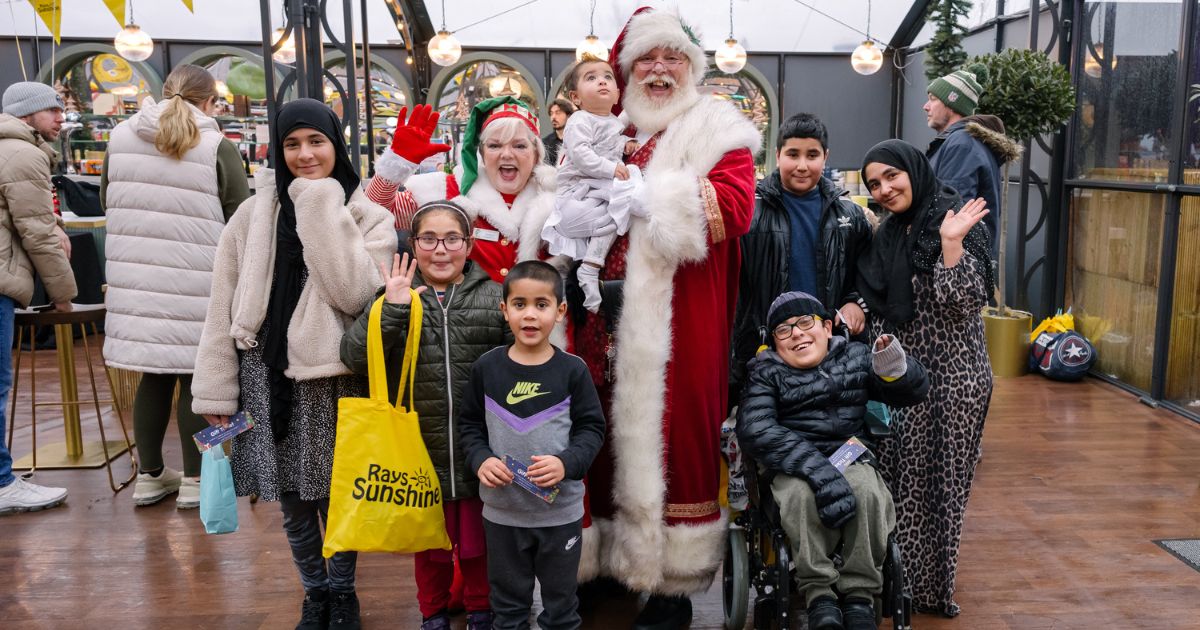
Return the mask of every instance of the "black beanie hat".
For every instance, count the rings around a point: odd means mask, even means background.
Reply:
[[[822,303],[812,295],[798,291],[793,291],[782,294],[773,301],[768,311],[767,322],[768,330],[772,330],[784,321],[793,317],[804,315],[814,315],[826,320],[830,319],[828,312]]]

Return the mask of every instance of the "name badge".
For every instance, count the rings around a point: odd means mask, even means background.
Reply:
[[[478,240],[493,242],[497,242],[500,237],[499,231],[495,230],[480,228],[476,227],[473,231],[473,237]]]

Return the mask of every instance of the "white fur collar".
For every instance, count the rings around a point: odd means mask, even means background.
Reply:
[[[505,203],[502,196],[485,176],[478,177],[466,195],[461,195],[454,200],[465,209],[472,219],[481,217],[487,221],[507,238],[518,242],[518,260],[535,259],[541,247],[541,230],[553,209],[556,186],[556,170],[549,165],[541,164],[535,167],[529,181],[513,202],[511,208]],[[461,182],[462,172],[460,167],[454,171],[456,179]]]

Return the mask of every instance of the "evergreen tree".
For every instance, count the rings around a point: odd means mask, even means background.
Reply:
[[[967,55],[962,48],[962,40],[968,31],[962,24],[972,7],[972,0],[933,0],[928,6],[926,21],[936,23],[936,31],[930,44],[926,49],[925,72],[927,79],[931,81],[956,70],[966,61]]]

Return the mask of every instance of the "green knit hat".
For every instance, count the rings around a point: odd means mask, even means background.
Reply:
[[[478,177],[478,161],[477,152],[481,134],[488,123],[499,118],[518,118],[528,126],[535,136],[539,135],[537,118],[527,104],[511,96],[501,96],[482,101],[475,105],[471,112],[465,131],[460,158],[463,169],[463,175],[460,184],[460,192],[465,196]]]
[[[954,71],[931,82],[928,88],[928,93],[935,96],[954,112],[964,116],[968,116],[974,114],[983,91],[982,84],[986,84],[988,77],[987,67],[981,64],[973,64],[967,68]]]

